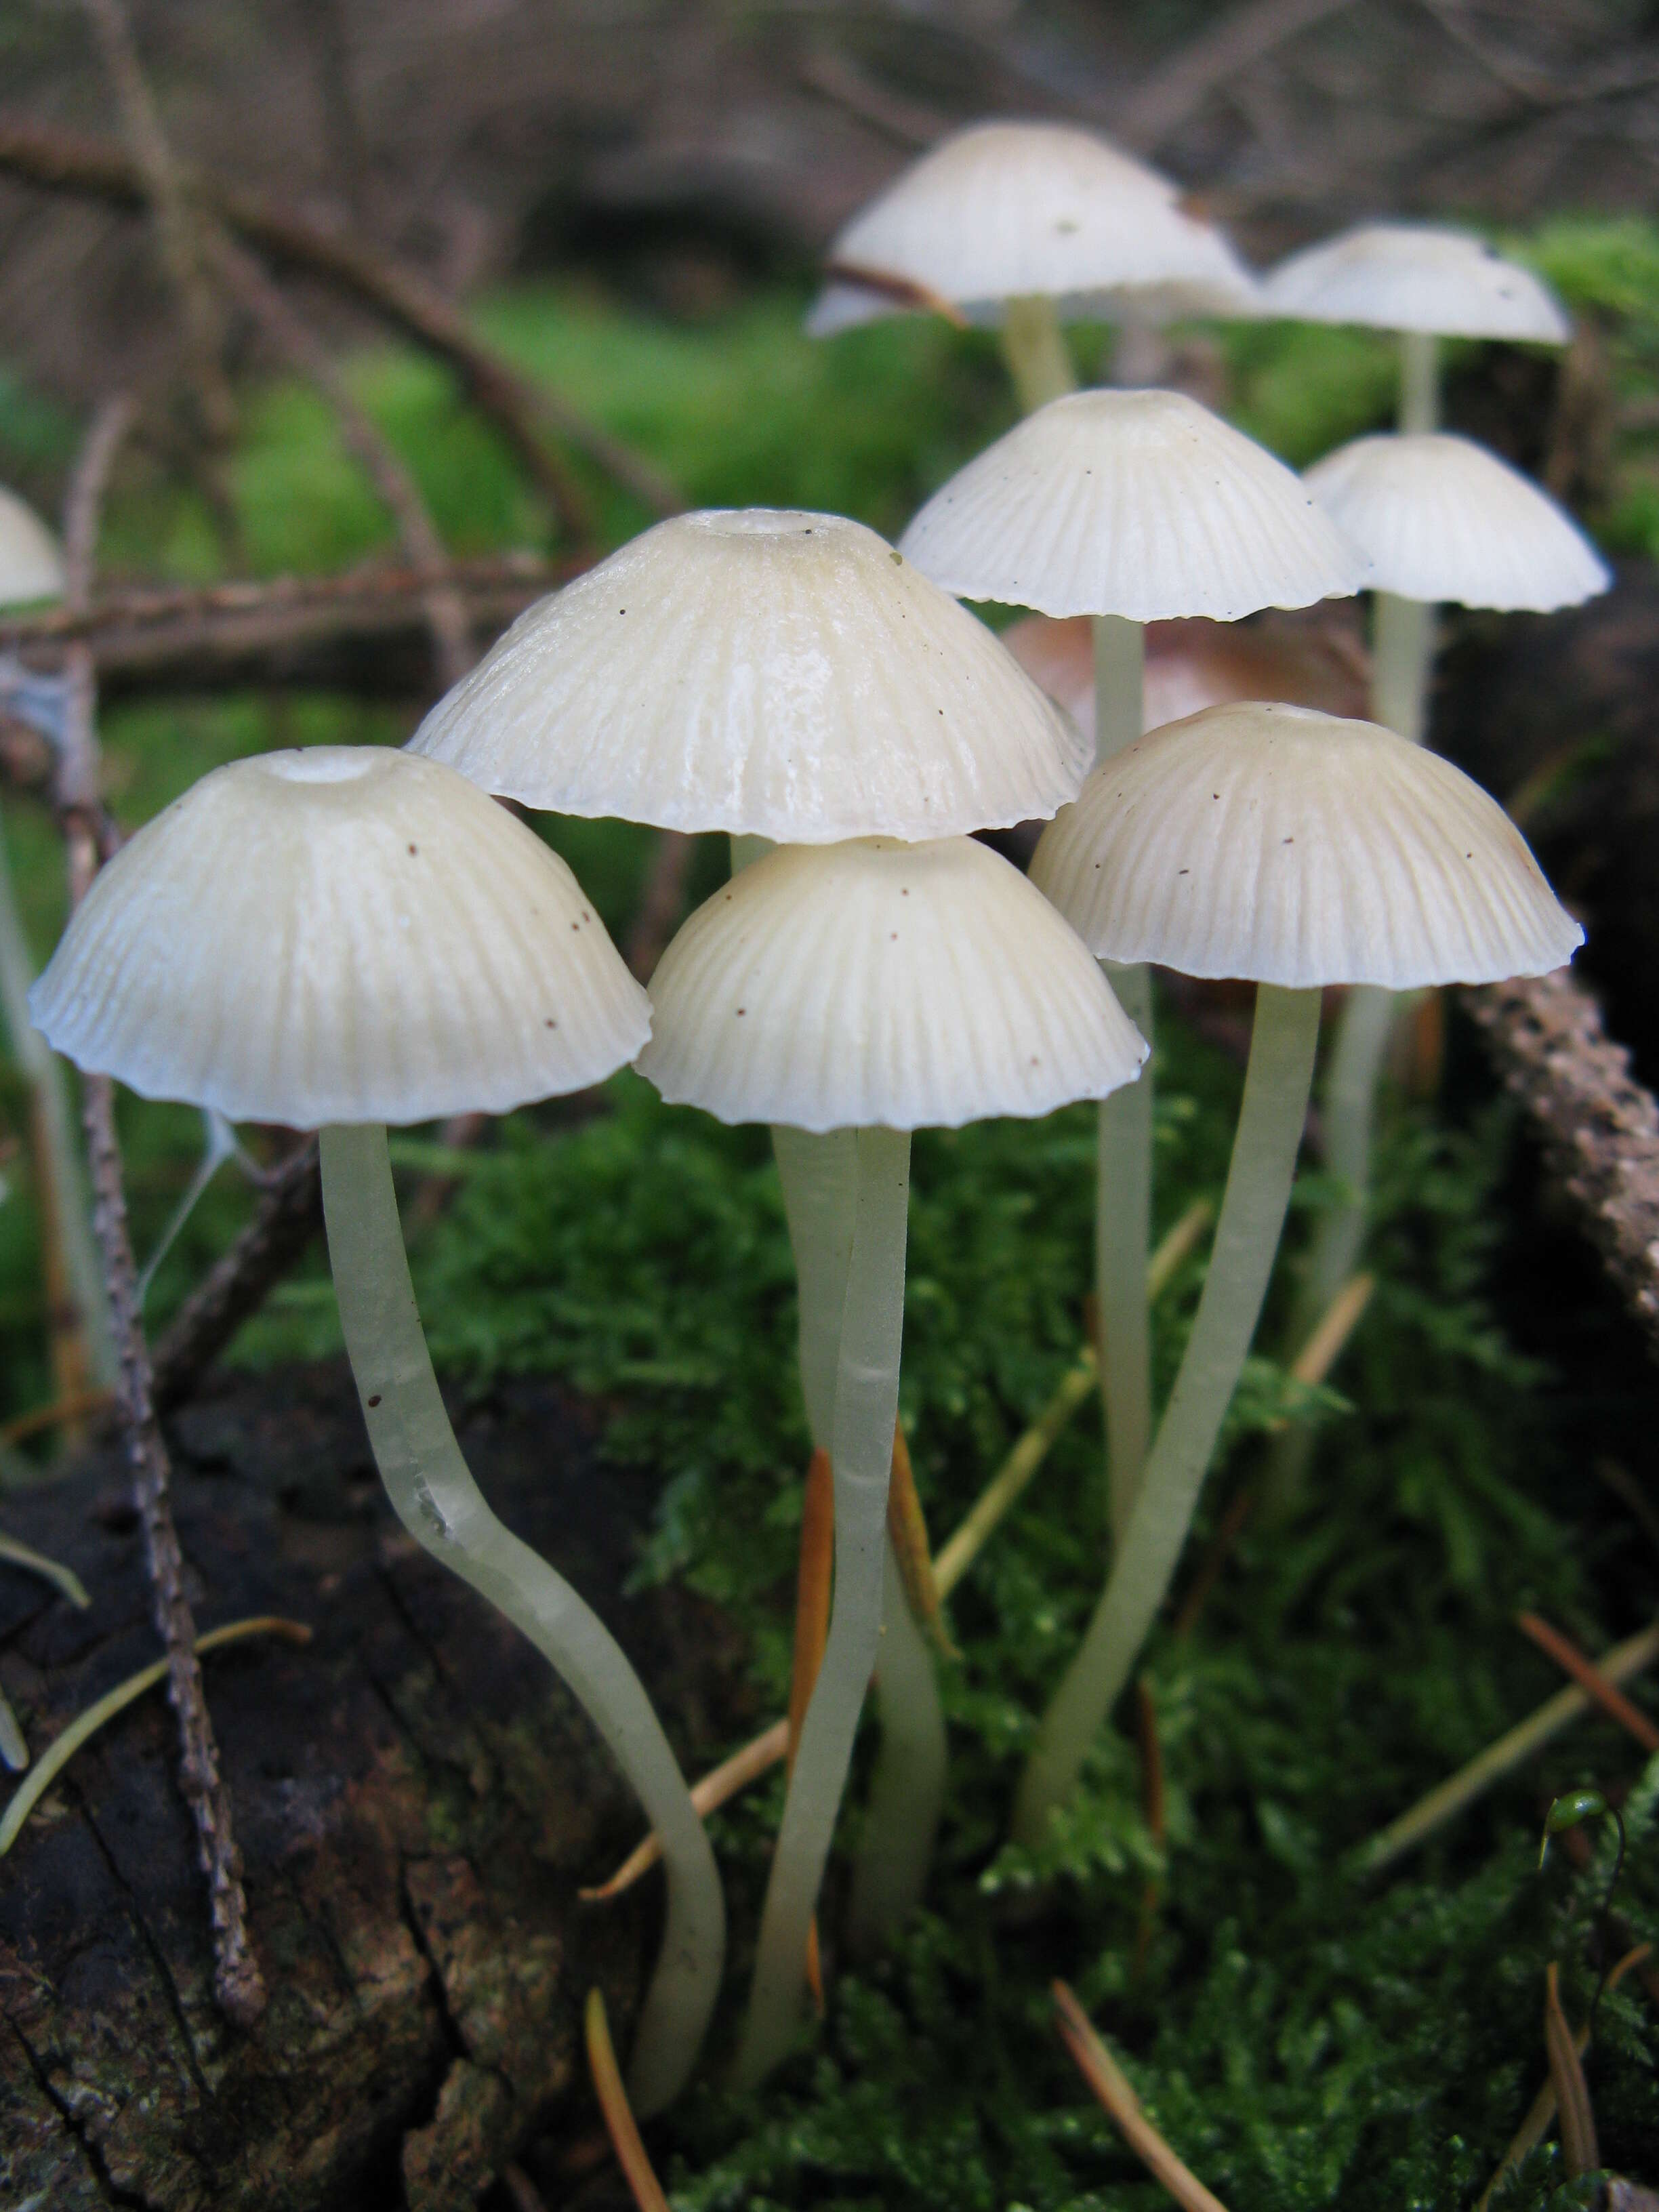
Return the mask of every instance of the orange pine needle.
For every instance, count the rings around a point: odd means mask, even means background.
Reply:
[[[640,2212],[669,2212],[668,2202],[649,2160],[629,2105],[612,2045],[602,1991],[595,1986],[587,1996],[585,2015],[586,2042],[592,2084],[617,2160]]]
[[[1612,1718],[1622,1725],[1649,1753],[1659,1749],[1659,1730],[1569,1638],[1535,1613],[1524,1612],[1517,1616],[1517,1626],[1581,1687]]]
[[[1227,2212],[1220,2201],[1200,2182],[1145,2116],[1132,2087],[1066,1982],[1058,1979],[1051,1984],[1060,2034],[1084,2079],[1120,2130],[1130,2148],[1186,2212]]]
[[[902,1427],[896,1424],[888,1507],[888,1532],[910,1608],[916,1620],[946,1656],[959,1656],[945,1626],[942,1603],[925,1521],[915,1483],[912,1463]]]
[[[788,1744],[788,1722],[781,1718],[693,1785],[690,1794],[694,1808],[704,1819],[787,1756]],[[659,1839],[652,1830],[605,1884],[578,1892],[584,1902],[605,1901],[628,1890],[662,1856]]]

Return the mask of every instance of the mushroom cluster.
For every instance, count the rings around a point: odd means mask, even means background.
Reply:
[[[887,1533],[899,1398],[912,1132],[1099,1101],[1096,1235],[1112,1557],[1094,1618],[1039,1729],[1013,1812],[1016,1837],[1037,1843],[1066,1797],[1164,1596],[1267,1295],[1294,1178],[1328,985],[1373,1010],[1401,989],[1546,972],[1582,941],[1501,809],[1419,740],[1433,605],[1565,605],[1606,583],[1599,559],[1559,510],[1491,456],[1434,428],[1439,333],[1562,340],[1565,325],[1536,280],[1460,234],[1376,226],[1287,262],[1262,289],[1159,175],[1087,132],[1013,123],[981,126],[940,144],[842,232],[811,327],[820,335],[907,307],[998,325],[1028,415],[929,498],[896,546],[843,516],[765,508],[688,514],[659,524],[522,616],[398,750],[317,746],[219,769],[135,836],[93,884],[29,1003],[57,1050],[145,1094],[319,1132],[325,1215],[342,1324],[375,1458],[392,1504],[414,1537],[520,1627],[575,1691],[639,1795],[666,1861],[668,1917],[632,2056],[635,2103],[660,2109],[694,2068],[721,1984],[725,1906],[711,1847],[664,1731],[628,1659],[574,1589],[495,1520],[465,1463],[432,1373],[402,1243],[386,1126],[526,1105],[636,1066],[670,1103],[770,1128],[799,1280],[799,1370],[807,1429],[834,1481],[835,1589],[827,1644],[795,1741],[736,2072],[751,2086],[791,2048],[804,2015],[811,1929],[872,1676],[884,1732],[854,1892],[861,1928],[878,1941],[921,1899],[944,1791],[945,1735],[937,1680]],[[1363,440],[1302,478],[1192,398],[1162,390],[1076,391],[1061,319],[1267,312],[1367,321],[1406,333],[1404,435]],[[1255,1027],[1226,1188],[1202,1295],[1167,1405],[1153,1405],[1149,1315],[1152,966],[1256,985]],[[1238,620],[1370,587],[1376,594],[1375,720],[1244,702],[1145,730],[1144,625],[1181,617]],[[569,869],[499,800],[729,837],[733,872],[673,938],[645,990],[630,977]],[[1093,623],[1096,712],[1092,747],[962,599],[1020,605]],[[975,835],[1047,822],[1028,878]],[[16,572],[52,587],[50,543]],[[1352,1267],[1358,1231],[1309,1280]]]

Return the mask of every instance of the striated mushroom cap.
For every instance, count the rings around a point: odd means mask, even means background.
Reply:
[[[1363,225],[1288,256],[1261,283],[1263,313],[1304,320],[1352,324],[1432,334],[1566,343],[1571,325],[1559,302],[1540,278],[1474,234],[1441,227],[1402,223]]]
[[[1011,865],[977,842],[959,838],[916,844],[878,838],[825,847],[783,848],[752,864],[690,917],[667,949],[653,979],[653,1035],[636,1065],[669,1101],[697,1105],[726,1122],[763,1121],[817,1131],[845,1127],[953,1127],[992,1115],[1037,1116],[1073,1099],[1101,1097],[1135,1077],[1148,1051],[1078,938]]]
[[[1494,454],[1464,437],[1444,434],[1367,435],[1325,457],[1304,475],[1308,489],[1370,563],[1370,582],[1377,588],[1421,602],[1456,601],[1473,607],[1545,611],[1580,603],[1609,587],[1610,572],[1576,525],[1541,489]]]
[[[759,509],[696,513],[659,524],[519,619],[481,664],[426,716],[410,749],[452,765],[485,788],[533,806],[585,816],[611,815],[690,831],[720,830],[790,842],[830,842],[871,833],[921,838],[1048,817],[1079,789],[1088,757],[1079,735],[986,629],[868,528],[839,516]]]
[[[1292,988],[1360,982],[1400,988],[1545,973],[1563,965],[1583,941],[1583,930],[1559,904],[1520,833],[1493,800],[1451,763],[1379,726],[1286,705],[1220,705],[1152,732],[1105,762],[1039,842],[1030,875],[1097,955],[1122,962],[1151,961],[1194,976],[1243,978]]]
[[[1364,560],[1343,538],[1292,471],[1187,395],[1167,391],[1085,390],[1042,406],[958,472],[920,510],[901,539],[901,550],[926,574],[957,596],[1029,606],[1050,615],[1115,614],[1139,621],[1198,615],[1231,621],[1268,605],[1295,606],[1356,591],[1366,579]]]
[[[134,836],[97,878],[29,999],[33,1020],[54,1047],[87,1070],[115,1076],[142,1095],[212,1106],[228,1116],[307,1127],[329,1123],[419,1121],[468,1109],[498,1111],[598,1081],[632,1058],[649,1030],[648,1000],[626,969],[568,867],[521,823],[448,769],[382,748],[318,747],[245,759],[210,773]]]
[[[29,601],[61,596],[66,582],[58,549],[50,532],[21,498],[0,486],[0,606],[20,605]]]
[[[990,122],[955,133],[918,160],[838,234],[827,257],[834,268],[878,272],[951,304],[975,322],[995,323],[1009,298],[1047,295],[1070,318],[1127,310],[1151,320],[1210,314],[1246,316],[1259,313],[1256,282],[1219,233],[1182,211],[1178,186],[1094,133],[1053,123]],[[892,295],[833,277],[806,320],[809,334],[821,337],[896,311]]]

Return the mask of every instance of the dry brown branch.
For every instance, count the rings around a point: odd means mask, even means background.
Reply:
[[[1144,79],[1113,118],[1114,134],[1130,148],[1150,154],[1212,94],[1271,51],[1351,4],[1351,0],[1249,0]]]
[[[695,848],[694,837],[680,830],[659,830],[639,906],[623,948],[630,971],[642,982],[647,982],[665,947],[684,918],[688,878]]]
[[[823,48],[808,54],[799,66],[799,81],[884,137],[912,151],[929,148],[953,127],[951,118],[872,80],[845,55]]]
[[[580,414],[568,402],[526,377],[470,330],[459,311],[419,274],[384,258],[349,236],[314,222],[255,191],[198,175],[190,180],[200,203],[268,258],[326,281],[441,356],[456,369],[479,408],[496,422],[574,537],[582,538],[589,529],[587,502],[548,441],[550,435],[576,450],[655,513],[671,514],[684,505],[676,490],[649,462]],[[128,209],[143,204],[143,184],[135,165],[118,146],[12,117],[0,117],[0,175]]]
[[[253,1218],[176,1313],[152,1353],[152,1393],[161,1411],[180,1401],[246,1319],[258,1310],[273,1285],[299,1260],[322,1224],[317,1144],[308,1139],[283,1160],[262,1193]]]
[[[1595,999],[1565,969],[1550,975],[1468,990],[1462,994],[1504,1083],[1521,1097],[1544,1148],[1548,1171],[1571,1202],[1616,1285],[1659,1356],[1659,1102],[1632,1075],[1627,1050],[1607,1037]]]
[[[199,1862],[208,1881],[214,1940],[216,1996],[228,2019],[250,2026],[264,2010],[266,1991],[249,1941],[241,1869],[196,1650],[197,1631],[184,1586],[183,1560],[169,1500],[170,1464],[155,1409],[152,1378],[127,1219],[112,1082],[100,1075],[84,1078],[82,1100],[94,1198],[94,1225],[101,1248],[119,1370],[118,1391],[134,1501],[143,1528],[155,1621],[167,1658],[169,1692],[180,1736],[179,1783],[197,1832]],[[100,801],[92,657],[85,644],[76,644],[67,657],[72,679],[56,794],[67,842],[71,904],[82,896],[113,840]],[[77,464],[64,513],[66,598],[83,606],[89,593],[102,489],[133,410],[119,396],[101,408]]]
[[[443,574],[448,556],[412,474],[365,409],[362,407],[333,358],[301,314],[255,259],[222,232],[214,241],[213,258],[230,288],[290,366],[316,386],[336,414],[345,442],[357,458],[393,520],[404,554],[412,567],[431,572],[433,579],[422,595],[442,690],[458,683],[474,663],[470,623],[460,594]]]
[[[434,684],[423,603],[435,580],[459,593],[470,635],[482,649],[526,607],[580,569],[580,561],[551,565],[528,555],[452,562],[437,574],[397,566],[376,566],[331,576],[283,578],[192,589],[121,591],[102,595],[82,613],[58,608],[24,620],[0,621],[0,651],[23,646],[33,659],[58,655],[64,641],[86,639],[101,687],[118,692],[220,690],[240,684],[319,688],[400,699],[430,696]],[[38,742],[20,742],[0,753],[0,775],[21,787],[40,781]]]
[[[1650,1755],[1659,1748],[1659,1730],[1569,1638],[1535,1613],[1524,1611],[1517,1616],[1517,1626],[1612,1719],[1625,1729]]]
[[[161,264],[179,304],[179,319],[204,431],[214,445],[226,445],[234,432],[234,408],[223,367],[224,323],[221,303],[210,281],[204,259],[200,216],[185,176],[172,149],[141,61],[124,0],[82,0],[99,41],[106,71],[121,114],[123,131],[150,207]]]

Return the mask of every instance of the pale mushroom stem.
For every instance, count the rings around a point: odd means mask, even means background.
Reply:
[[[1078,379],[1054,301],[1044,295],[1012,298],[1006,302],[1001,330],[1002,348],[1022,412],[1029,415],[1048,403],[1077,389]]]
[[[1289,1342],[1298,1352],[1358,1262],[1367,1225],[1376,1101],[1397,1006],[1396,994],[1381,986],[1359,985],[1350,991],[1339,1018],[1321,1101],[1327,1166],[1338,1194],[1316,1227],[1291,1316]],[[1373,598],[1371,718],[1416,744],[1425,742],[1429,672],[1434,651],[1435,606],[1379,591]],[[1271,1521],[1293,1513],[1303,1492],[1314,1447],[1313,1427],[1302,1421],[1274,1442],[1263,1485],[1262,1510]]]
[[[1401,333],[1399,426],[1401,434],[1413,434],[1433,432],[1437,428],[1439,416],[1439,369],[1438,339],[1433,332],[1406,331]]]
[[[1151,1222],[1153,1085],[1150,1061],[1136,1081],[1115,1091],[1098,1108],[1096,1234],[1097,1293],[1103,1395],[1107,1437],[1108,1513],[1115,1540],[1122,1536],[1152,1431],[1150,1318],[1146,1279]],[[1145,630],[1140,623],[1108,615],[1094,618],[1097,761],[1103,761],[1142,735]],[[1102,963],[1123,1010],[1150,1043],[1152,1018],[1151,978],[1145,963]]]
[[[406,1258],[383,1126],[325,1127],[319,1137],[326,1232],[344,1337],[376,1462],[398,1516],[422,1547],[475,1589],[528,1637],[571,1689],[633,1786],[663,1847],[668,1897],[661,1955],[641,2006],[630,2069],[630,2094],[641,2114],[661,2111],[680,2091],[693,2068],[718,1995],[724,1956],[725,1918],[720,1882],[707,1835],[659,1719],[629,1662],[594,1613],[564,1579],[495,1518],[469,1471],[442,1403],[418,1314]]]
[[[738,2085],[752,2087],[787,2053],[803,2017],[808,1935],[848,1771],[860,1709],[880,1646],[887,1499],[897,1405],[902,1316],[909,1152],[908,1133],[869,1127],[856,1132],[857,1192],[835,1389],[832,1441],[836,1528],[834,1605],[823,1667],[803,1724],[768,1887],[751,1996],[737,2063]]]
[[[933,1655],[912,1611],[890,1540],[884,1559],[881,1643],[874,1683],[880,1741],[854,1875],[848,1915],[848,1943],[864,1955],[878,1948],[920,1903],[925,1891],[943,1801],[946,1771],[946,1735]],[[813,1446],[831,1451],[835,1386],[856,1195],[856,1133],[850,1129],[817,1134],[780,1126],[772,1131],[796,1266],[799,1290],[800,1373]]]
[[[1259,1319],[1286,1211],[1307,1105],[1320,1016],[1320,991],[1259,986],[1249,1061],[1226,1186],[1206,1280],[1186,1351],[1107,1583],[1084,1640],[1042,1723],[1016,1801],[1014,1838],[1030,1847],[1042,1841],[1051,1814],[1070,1797],[1094,1739],[1131,1669],[1173,1577],[1201,1486]]]

